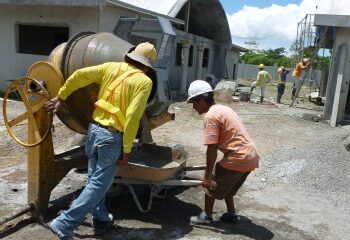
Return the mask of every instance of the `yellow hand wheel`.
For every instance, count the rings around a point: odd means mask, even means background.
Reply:
[[[49,92],[44,88],[45,83],[29,77],[22,77],[17,79],[10,84],[5,93],[3,101],[3,116],[6,127],[13,139],[20,144],[27,147],[32,147],[41,143],[45,138],[49,132],[52,124],[52,114],[45,111],[40,111],[50,99]],[[12,119],[8,119],[7,106],[13,104],[9,99],[10,97],[14,97],[23,102],[24,108],[13,111],[12,115],[16,114]],[[38,114],[41,114],[40,117],[47,119],[48,123],[43,130],[43,126],[38,126],[37,121]],[[22,139],[28,133],[28,137],[26,141]],[[28,130],[22,127],[28,123]],[[15,127],[19,127],[19,131],[14,131]]]

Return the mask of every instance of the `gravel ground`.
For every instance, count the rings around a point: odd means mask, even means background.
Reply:
[[[287,104],[277,105],[267,103],[262,105],[242,102],[228,103],[242,118],[250,134],[255,141],[261,156],[260,168],[251,174],[235,199],[238,213],[242,216],[242,222],[234,226],[215,221],[213,226],[189,226],[188,221],[189,217],[200,212],[204,201],[202,189],[198,187],[186,188],[176,188],[169,192],[166,199],[155,199],[150,213],[140,213],[136,208],[130,194],[127,190],[117,197],[110,195],[107,199],[107,206],[116,217],[114,228],[103,239],[181,239],[185,240],[210,239],[236,239],[337,240],[350,239],[349,178],[350,154],[343,145],[345,138],[350,135],[350,126],[331,128],[324,122],[309,121],[312,117],[322,113],[322,107],[304,102],[291,109]],[[19,146],[9,137],[0,118],[1,139],[0,144],[0,196],[0,217],[8,215],[26,203],[26,149]],[[189,154],[188,165],[204,164],[205,148],[202,144],[202,118],[185,102],[179,101],[172,104],[168,111],[176,113],[176,120],[159,127],[151,132],[158,145],[165,145],[171,142],[181,144]],[[65,209],[84,186],[86,175],[71,171],[52,193],[48,219],[52,219],[60,210]],[[57,239],[52,233],[39,224],[31,223],[27,217],[23,217],[0,228],[0,237],[7,239]],[[74,134],[55,118],[54,144],[56,153],[63,151],[74,141]],[[86,221],[76,232],[76,239],[94,239],[91,234],[91,219],[89,216]],[[223,201],[216,201],[214,212],[215,220],[226,209]],[[148,191],[141,187],[137,192],[142,200],[147,199]],[[204,172],[196,172],[194,176],[201,177]],[[15,103],[11,108],[16,109]]]
[[[282,149],[270,155],[264,156],[262,160],[265,164],[260,168],[260,174],[271,183],[283,182],[295,186],[300,190],[307,189],[311,192],[315,192],[322,193],[327,198],[333,201],[335,206],[341,206],[348,211],[350,210],[350,196],[348,192],[350,188],[350,176],[348,172],[350,168],[350,156],[348,151],[343,147],[342,143],[349,133],[347,130],[346,133],[342,133],[336,132],[336,134],[316,140],[311,143],[297,149]]]

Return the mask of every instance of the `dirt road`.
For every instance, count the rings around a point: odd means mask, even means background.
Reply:
[[[341,143],[350,132],[350,126],[331,128],[325,123],[309,121],[310,117],[321,113],[322,108],[308,103],[299,104],[293,109],[287,105],[259,104],[236,102],[229,104],[242,118],[251,136],[256,141],[261,157],[260,169],[251,174],[236,198],[237,209],[243,220],[239,225],[226,224],[216,220],[212,226],[192,226],[188,224],[189,217],[200,213],[204,200],[204,196],[200,187],[176,188],[169,191],[166,199],[155,199],[151,211],[145,214],[138,211],[129,191],[125,190],[117,197],[109,197],[106,203],[116,218],[113,230],[101,239],[262,239],[321,240],[350,239],[350,199],[349,195],[350,183],[348,172],[350,168],[350,154]],[[10,213],[26,203],[26,150],[13,142],[7,134],[1,118],[0,165],[0,217]],[[176,113],[176,119],[152,131],[153,138],[160,146],[170,142],[182,144],[189,155],[188,165],[204,164],[205,148],[202,144],[202,118],[188,105],[183,102],[174,102],[168,111]],[[78,174],[73,171],[59,184],[52,195],[48,220],[52,219],[61,210],[67,208],[71,200],[78,194],[86,179],[85,174]],[[25,216],[21,221],[17,220],[2,227],[1,237],[5,239],[57,239],[51,232],[39,224],[30,222]],[[74,135],[59,122],[55,121],[56,128],[55,141],[55,151],[66,149]],[[89,216],[76,232],[76,239],[93,239]],[[224,201],[216,201],[214,219],[225,211]],[[138,187],[137,192],[141,198],[142,202],[146,202],[149,193],[147,188]]]

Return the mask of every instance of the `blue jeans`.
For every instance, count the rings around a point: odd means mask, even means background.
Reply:
[[[117,167],[116,163],[122,152],[122,133],[112,133],[106,129],[94,124],[89,124],[88,139],[86,145],[85,152],[89,159],[88,166],[88,181],[86,186],[77,199],[74,200],[69,210],[63,212],[55,219],[50,224],[51,228],[62,237],[67,236],[72,236],[74,229],[78,227],[83,221],[86,215],[91,212],[94,220],[106,221],[110,221],[105,204],[105,196],[110,187],[113,182],[116,173]]]

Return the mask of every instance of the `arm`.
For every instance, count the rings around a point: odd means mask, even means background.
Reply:
[[[310,65],[311,64],[309,61],[309,63],[304,66],[302,65],[299,67],[303,70],[307,69]]]
[[[45,106],[47,111],[56,114],[60,109],[64,100],[67,99],[70,94],[78,89],[86,86],[94,82],[100,84],[104,74],[104,68],[106,64],[101,65],[80,69],[76,71],[69,77],[65,83],[60,89],[58,94],[59,95],[47,102]]]
[[[106,67],[107,67],[108,63],[104,64],[80,69],[76,71],[67,79],[65,83],[61,88],[58,94],[58,97],[63,100],[64,100],[75,91],[80,88],[82,88],[93,83],[95,83],[100,84],[104,75]]]
[[[127,109],[125,115],[126,119],[124,128],[123,143],[123,149],[124,153],[131,153],[132,143],[136,136],[139,126],[140,120],[145,110],[148,98],[150,94],[152,87],[152,81],[148,78],[139,85],[140,86],[135,86],[135,89],[130,98],[132,99]]]
[[[202,185],[203,187],[208,189],[210,187],[212,178],[212,173],[217,157],[218,144],[211,144],[207,146],[206,159],[206,167],[204,177],[202,183]]]

